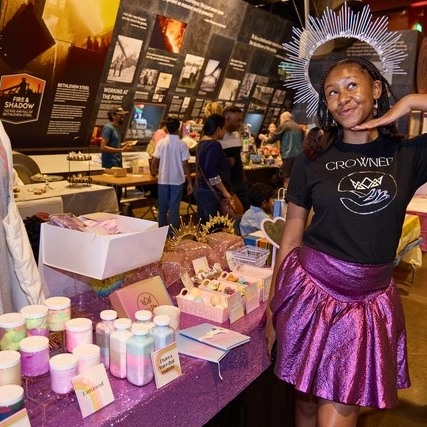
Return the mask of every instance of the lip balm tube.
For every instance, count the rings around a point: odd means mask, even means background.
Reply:
[[[4,350],[0,352],[0,386],[8,385],[12,384],[17,385],[21,385],[21,355],[18,351],[12,350]]]
[[[19,350],[19,343],[22,339],[26,337],[26,333],[25,320],[24,316],[20,313],[7,313],[0,316],[0,350]]]
[[[49,371],[49,340],[47,337],[37,336],[23,338],[20,343],[20,349],[22,361],[21,360],[22,368],[22,375],[29,377],[33,377],[45,374]]]
[[[48,310],[47,306],[39,304],[30,305],[23,307],[20,311],[25,318],[27,332],[27,336],[40,336],[49,337],[49,331],[47,319],[48,314]]]

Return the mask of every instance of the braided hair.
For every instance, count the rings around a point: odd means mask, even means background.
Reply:
[[[380,96],[377,101],[378,105],[375,109],[375,117],[377,118],[382,116],[390,109],[389,94],[393,97],[394,101],[397,102],[397,98],[393,92],[389,83],[374,64],[368,60],[362,57],[349,57],[330,67],[324,74],[320,82],[319,100],[317,110],[317,117],[319,126],[324,132],[323,136],[319,139],[316,147],[311,146],[310,150],[304,151],[307,157],[314,159],[319,153],[327,151],[335,140],[341,140],[343,136],[343,129],[341,125],[336,123],[332,115],[328,110],[324,90],[324,86],[326,79],[332,70],[339,66],[346,65],[356,65],[362,70],[368,73],[371,79],[380,81],[382,85],[382,90]],[[378,127],[379,133],[393,137],[401,137],[398,133],[395,124]]]

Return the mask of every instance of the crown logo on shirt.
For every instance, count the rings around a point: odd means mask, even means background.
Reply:
[[[365,177],[361,182],[359,181],[350,180],[355,190],[364,190],[373,188],[381,186],[382,182],[383,176],[380,177],[373,179],[368,178],[370,177]]]

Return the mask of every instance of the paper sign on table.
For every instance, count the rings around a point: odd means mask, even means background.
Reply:
[[[31,425],[26,408],[24,408],[10,416],[4,420],[0,422],[0,427],[31,427]]]
[[[203,256],[192,261],[193,269],[194,267],[195,274],[197,274],[202,271],[208,270],[209,268],[209,264],[207,259],[206,256]]]
[[[260,304],[259,300],[258,291],[258,283],[254,283],[246,286],[244,291],[245,295],[244,297],[245,303],[246,313],[249,313],[258,308]]]
[[[114,401],[114,397],[108,377],[103,363],[98,365],[83,372],[72,379],[73,386],[76,394],[82,415],[84,418],[94,413],[100,409],[106,406]]]
[[[182,372],[178,352],[176,341],[164,348],[151,353],[151,356],[153,367],[156,385],[158,389],[162,387],[177,378],[182,375]]]
[[[242,298],[240,292],[236,292],[232,295],[230,295],[227,299],[228,308],[229,314],[229,319],[230,323],[232,323],[244,316],[244,308],[242,302]]]
[[[187,271],[180,276],[180,278],[183,284],[186,289],[190,289],[193,287],[194,287],[193,281],[192,281],[190,276]]]

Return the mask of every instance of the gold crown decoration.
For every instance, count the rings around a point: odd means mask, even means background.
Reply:
[[[307,116],[314,116],[316,113],[319,95],[310,80],[309,73],[310,62],[315,52],[319,47],[332,40],[340,38],[353,38],[368,44],[376,51],[381,62],[380,73],[399,74],[407,74],[399,65],[407,55],[404,51],[396,47],[401,35],[394,31],[387,31],[388,19],[385,15],[373,21],[369,5],[364,6],[361,12],[353,12],[345,2],[338,14],[329,8],[326,8],[321,18],[309,16],[306,30],[294,27],[291,42],[282,44],[287,54],[287,59],[278,66],[286,72],[285,86],[296,90],[295,101],[306,104],[306,110]]]
[[[178,229],[172,226],[172,237],[168,238],[165,244],[165,251],[170,252],[175,251],[178,245],[181,240],[187,239],[195,241],[204,242],[204,236],[201,230],[200,223],[193,224],[193,218],[194,217],[190,216],[190,220],[188,224],[184,224],[182,217],[180,219],[180,225]]]
[[[226,232],[230,234],[234,234],[233,220],[227,215],[223,216],[218,213],[214,216],[209,215],[209,219],[206,223],[201,226],[201,233],[204,239],[206,240],[208,234],[210,234],[215,231],[222,230],[220,231]]]

